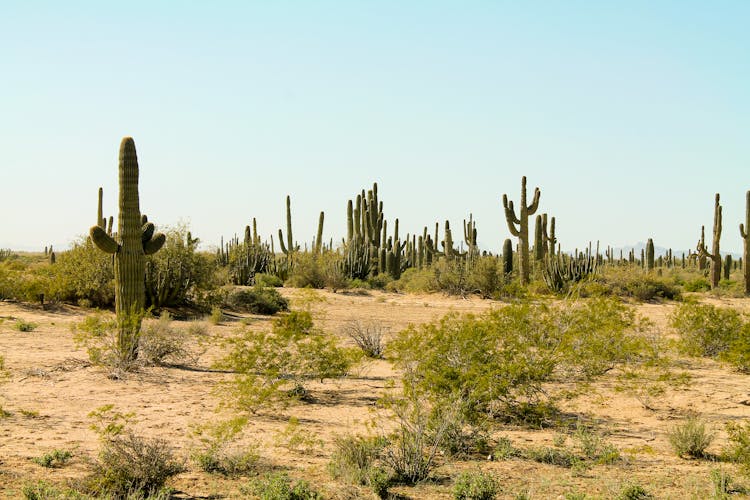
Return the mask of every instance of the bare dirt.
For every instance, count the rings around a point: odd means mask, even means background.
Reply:
[[[232,375],[211,370],[222,348],[213,341],[189,367],[148,367],[121,380],[110,380],[102,369],[89,365],[85,349],[75,344],[71,327],[92,311],[63,305],[50,311],[17,303],[0,302],[0,356],[4,356],[8,377],[0,386],[0,405],[7,414],[0,421],[0,497],[19,498],[23,484],[41,479],[58,484],[85,475],[100,445],[88,413],[112,403],[117,411],[135,413],[133,429],[144,436],[165,439],[186,462],[187,470],[171,482],[183,498],[243,498],[239,488],[247,478],[227,478],[202,472],[188,457],[198,442],[190,432],[198,425],[216,421],[230,414],[219,407],[218,384]],[[676,458],[667,440],[668,429],[691,412],[700,414],[718,434],[709,451],[718,453],[726,442],[724,423],[750,418],[750,379],[710,360],[676,359],[677,368],[691,375],[688,384],[654,397],[639,398],[616,389],[614,374],[605,376],[581,394],[564,402],[564,410],[593,421],[625,459],[614,465],[601,465],[580,471],[518,459],[502,460],[442,461],[430,483],[392,488],[404,498],[451,498],[451,478],[463,470],[484,470],[498,476],[506,499],[526,491],[530,498],[563,498],[566,493],[577,492],[603,498],[613,498],[625,484],[638,482],[658,498],[708,498],[711,494],[710,470],[720,468],[742,480],[742,474],[731,464]],[[255,443],[265,463],[288,470],[291,477],[305,478],[331,498],[375,498],[370,491],[333,480],[326,469],[335,436],[351,433],[367,433],[367,424],[375,417],[377,399],[398,376],[386,360],[367,363],[348,379],[310,384],[315,402],[296,405],[274,414],[253,415],[240,444]],[[345,343],[352,343],[339,332],[343,324],[352,319],[374,320],[388,327],[392,334],[407,326],[437,319],[449,312],[480,312],[504,304],[487,300],[450,298],[440,295],[396,295],[372,291],[348,294],[283,289],[295,307],[311,307],[319,325]],[[558,432],[506,426],[499,431],[519,446],[552,443]],[[668,337],[667,317],[674,304],[637,305],[639,314],[652,320],[654,333]],[[190,338],[193,345],[229,336],[241,323],[237,319],[216,325],[201,321],[206,333]],[[29,460],[56,449],[73,451],[73,460],[64,467],[48,470]],[[715,303],[750,312],[749,299],[709,299]],[[299,418],[296,444],[282,437],[291,417]],[[246,320],[252,328],[267,328],[268,319],[256,315]],[[18,319],[36,324],[32,332],[21,332],[15,328]],[[189,335],[189,322],[174,322]]]

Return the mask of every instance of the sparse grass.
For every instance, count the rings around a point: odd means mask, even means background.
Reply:
[[[337,438],[334,442],[334,450],[327,468],[334,478],[343,480],[352,484],[365,485],[369,484],[375,464],[379,458],[386,443],[383,438],[375,437],[348,436]]]
[[[642,486],[638,484],[632,483],[634,484],[627,484],[621,489],[616,498],[616,500],[649,500],[655,497],[650,493]]]
[[[220,307],[214,306],[211,310],[211,312],[208,318],[209,323],[213,325],[220,325],[224,319],[224,315]]]
[[[305,480],[294,481],[284,472],[277,473],[269,473],[261,477],[250,480],[247,486],[242,487],[241,490],[244,494],[253,495],[261,500],[322,500],[323,496],[319,493]]]

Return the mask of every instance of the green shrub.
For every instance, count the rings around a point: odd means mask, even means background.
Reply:
[[[114,272],[111,256],[100,251],[96,248],[88,237],[83,237],[74,243],[71,249],[58,254],[55,265],[51,267],[52,279],[48,295],[58,300],[76,304],[82,300],[86,300],[95,307],[107,307],[114,304]]]
[[[476,316],[449,314],[436,323],[407,327],[388,346],[398,368],[405,370],[404,385],[436,401],[444,400],[455,394],[462,394],[463,413],[471,423],[483,415],[497,416],[518,414],[545,402],[546,393],[541,385],[558,377],[567,380],[586,380],[603,373],[621,363],[632,362],[653,355],[651,346],[639,335],[634,335],[640,326],[633,310],[615,300],[597,299],[581,304],[552,306],[526,303],[514,304]]]
[[[308,394],[303,383],[308,380],[344,377],[355,358],[353,350],[338,347],[333,339],[329,338],[321,331],[314,327],[310,313],[305,311],[293,311],[273,321],[273,331],[255,331],[248,328],[239,329],[236,335],[228,340],[229,354],[218,363],[219,367],[235,371],[238,375],[229,385],[226,397],[237,407],[254,412],[265,406],[288,401],[292,398],[303,398]]]
[[[689,416],[685,422],[674,426],[668,431],[668,437],[670,444],[677,455],[681,457],[685,457],[702,458],[706,456],[706,450],[713,440],[715,435],[707,430],[704,422],[694,416]]]
[[[253,288],[237,289],[230,292],[226,300],[226,307],[236,311],[256,314],[271,315],[281,311],[289,311],[288,302],[275,288],[268,288],[261,286],[257,286]]]
[[[160,251],[146,257],[146,272],[145,276],[146,306],[155,308],[174,307],[196,303],[200,297],[219,286],[216,274],[217,264],[214,256],[197,252],[198,238],[193,238],[187,226],[181,225],[174,228],[169,228],[164,231],[167,239]]]
[[[463,472],[456,480],[453,489],[453,498],[456,500],[491,500],[495,499],[499,491],[499,484],[491,475],[481,472]]]
[[[89,493],[102,496],[112,496],[120,498],[130,495],[137,494],[148,496],[158,494],[163,488],[168,479],[184,470],[183,465],[174,459],[172,452],[166,441],[158,439],[148,440],[128,432],[105,440],[97,461],[94,464],[94,473],[85,481],[85,486]]]
[[[655,497],[644,488],[637,484],[626,484],[617,495],[616,500],[649,500]]]
[[[151,320],[143,322],[139,340],[139,362],[148,365],[163,365],[168,362],[174,364],[182,364],[192,361],[194,357],[188,349],[184,333],[171,325],[172,320],[169,313],[164,312],[157,321]]]
[[[415,268],[410,268],[402,272],[399,279],[387,284],[387,290],[410,293],[426,293],[438,291],[438,287],[435,281],[435,272],[430,268],[419,269]]]
[[[745,472],[750,474],[750,421],[746,421],[740,424],[732,422],[726,424],[726,430],[728,435],[729,445],[722,451],[722,457],[727,460],[737,463]]]
[[[219,325],[223,321],[225,317],[220,307],[214,306],[211,310],[208,320],[211,324],[215,325]]]
[[[685,291],[690,292],[700,292],[709,291],[711,288],[710,282],[705,278],[699,277],[693,279],[689,281],[684,282],[683,287]]]
[[[27,483],[22,486],[21,492],[26,500],[89,500],[90,497],[68,488],[61,488],[41,480],[34,483]]]
[[[294,261],[294,265],[285,283],[292,287],[321,289],[326,286],[326,276],[323,263],[319,256],[311,253],[302,253],[300,252],[295,254]]]
[[[250,481],[249,485],[241,488],[243,493],[254,495],[262,500],[322,500],[323,496],[312,488],[306,481],[302,480],[293,482],[286,473],[280,472],[278,473],[270,473],[260,478],[254,479]]]
[[[51,452],[45,454],[39,457],[35,457],[30,460],[43,467],[50,468],[56,468],[64,466],[72,457],[71,451],[56,449]]]
[[[34,330],[38,325],[36,323],[28,322],[24,320],[19,320],[15,323],[14,328],[17,330],[21,332],[30,332]]]
[[[283,281],[278,277],[271,274],[259,273],[254,275],[254,285],[262,287],[269,287],[274,288],[283,286]]]
[[[244,447],[240,450],[231,445],[242,431],[247,422],[246,418],[238,417],[218,423],[207,424],[196,428],[195,433],[201,443],[199,448],[193,451],[190,458],[204,471],[210,473],[217,473],[227,476],[234,476],[240,474],[244,474],[258,470],[260,466],[260,457],[255,446]]]
[[[732,308],[722,308],[707,304],[686,303],[678,306],[669,318],[669,324],[680,335],[680,348],[689,355],[715,357],[728,350],[733,339],[737,337],[743,326],[741,314]]]
[[[341,479],[353,484],[365,485],[369,484],[372,477],[374,465],[380,456],[386,441],[380,437],[345,436],[336,438],[334,442],[334,448],[328,468],[333,478]]]
[[[571,468],[581,463],[581,459],[574,453],[568,449],[557,447],[541,446],[543,447],[533,447],[523,450],[522,457],[536,462],[559,466],[560,467]]]

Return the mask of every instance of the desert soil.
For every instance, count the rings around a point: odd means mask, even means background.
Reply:
[[[210,369],[223,350],[214,340],[227,337],[241,324],[238,317],[215,326],[201,319],[207,333],[190,339],[199,358],[190,367],[148,367],[121,380],[109,380],[102,369],[89,365],[85,349],[75,344],[71,327],[92,311],[66,305],[50,309],[0,301],[0,355],[4,356],[9,376],[0,386],[0,405],[8,414],[0,420],[0,497],[19,498],[23,484],[41,479],[59,484],[86,474],[100,444],[88,413],[112,403],[117,411],[135,413],[134,432],[166,440],[180,457],[188,457],[198,443],[191,431],[197,426],[232,415],[219,408],[218,384],[232,376]],[[658,498],[708,498],[712,490],[710,470],[718,467],[741,479],[743,475],[730,464],[674,457],[667,439],[668,429],[691,412],[699,413],[718,434],[709,451],[717,453],[726,444],[725,423],[750,418],[750,378],[712,361],[682,358],[675,362],[692,377],[687,385],[646,400],[616,390],[615,374],[608,374],[581,394],[563,403],[564,410],[594,422],[625,459],[614,465],[601,465],[580,471],[518,459],[500,460],[442,461],[434,474],[435,480],[413,487],[400,486],[392,489],[404,498],[451,498],[451,478],[464,470],[484,470],[498,476],[503,489],[502,498],[514,498],[516,493],[527,492],[530,498],[563,498],[566,493],[577,492],[610,499],[626,484],[638,482]],[[264,463],[287,470],[292,477],[306,479],[332,498],[375,498],[370,491],[333,480],[326,469],[335,436],[364,432],[377,413],[375,402],[397,375],[386,360],[369,363],[347,379],[310,384],[315,401],[290,407],[278,412],[252,416],[239,445],[256,444]],[[408,325],[432,321],[449,312],[480,312],[504,303],[472,298],[466,300],[438,295],[402,295],[373,292],[354,294],[282,289],[295,307],[311,307],[319,325],[340,338],[341,344],[352,344],[339,330],[350,319],[373,320],[387,327],[391,335]],[[187,459],[187,471],[170,482],[183,498],[242,498],[239,488],[248,478],[229,479],[205,473]],[[519,447],[552,443],[558,432],[506,426],[499,431]],[[668,337],[667,317],[674,304],[637,304],[638,313],[652,321],[653,332]],[[71,450],[74,456],[68,466],[54,469],[43,468],[29,460],[56,449]],[[298,433],[306,442],[291,445],[282,437],[291,416],[299,419]],[[714,303],[750,311],[749,299],[709,299]],[[250,328],[268,328],[268,317],[244,316]],[[38,325],[32,332],[21,332],[13,328],[18,318]],[[188,332],[189,322],[175,321],[174,326]]]

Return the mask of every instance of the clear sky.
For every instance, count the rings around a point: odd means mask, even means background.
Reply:
[[[158,226],[187,222],[207,246],[226,236],[241,232],[254,216],[266,238],[285,223],[285,195],[291,194],[295,236],[301,243],[313,239],[320,210],[326,211],[325,240],[344,236],[346,201],[377,180],[387,219],[400,218],[402,234],[448,219],[459,234],[462,220],[473,212],[482,246],[496,251],[509,234],[500,204],[503,192],[518,203],[521,176],[542,190],[540,210],[556,216],[558,237],[564,248],[580,247],[592,240],[620,247],[653,237],[657,247],[694,248],[702,224],[712,225],[714,192],[721,192],[724,209],[723,250],[741,250],[738,225],[744,218],[745,193],[750,187],[750,1],[354,1],[215,1],[45,2],[2,1],[0,20],[0,247],[38,250],[51,243],[61,250],[96,221],[96,189],[104,186],[106,215],[116,215],[118,145],[123,135],[135,138],[141,169],[141,208]]]

